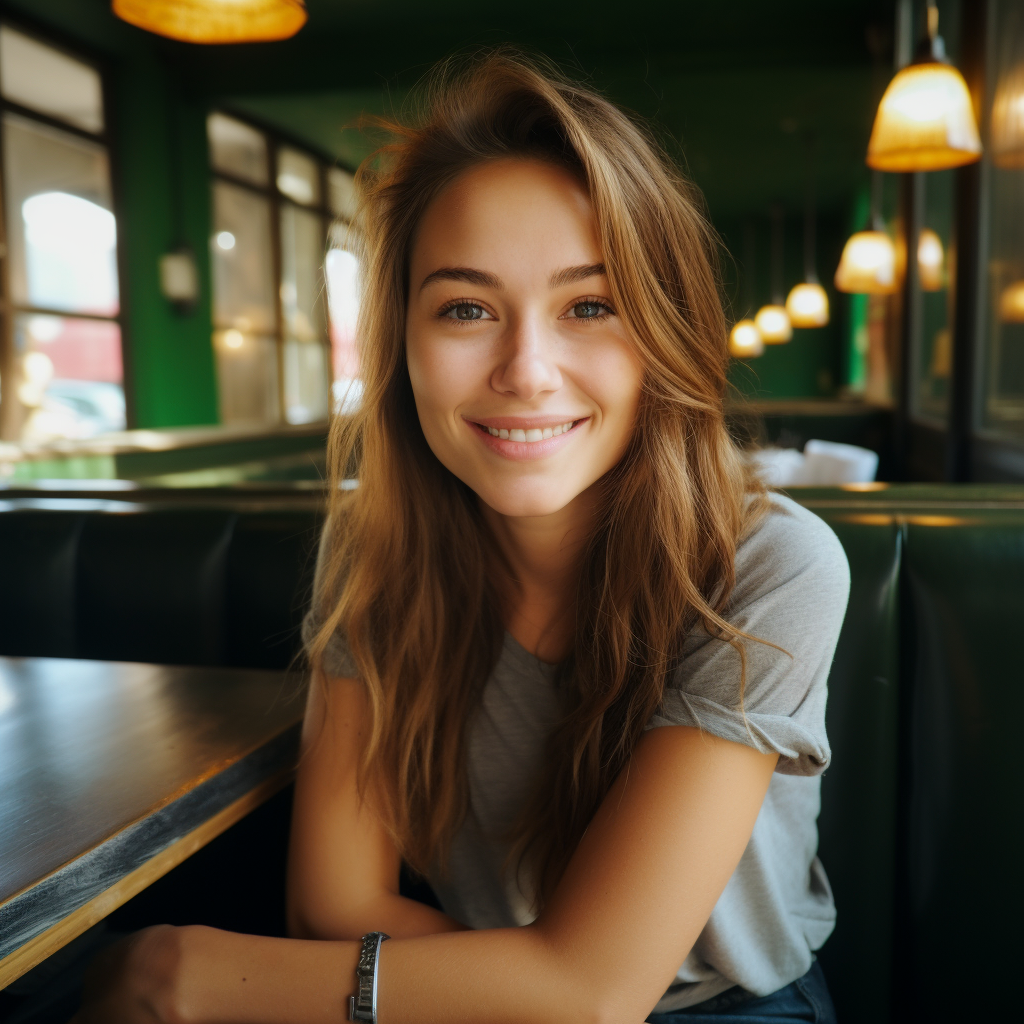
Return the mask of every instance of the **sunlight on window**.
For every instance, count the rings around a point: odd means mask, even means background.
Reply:
[[[333,398],[336,412],[348,412],[357,407],[362,391],[361,383],[358,379],[359,363],[356,332],[359,307],[359,264],[355,255],[345,249],[331,248],[326,255],[325,267],[330,315],[333,374]]]
[[[59,309],[73,309],[107,315],[117,314],[118,306],[118,284],[116,262],[116,221],[110,211],[84,198],[63,192],[46,192],[31,196],[22,203],[22,216],[25,226],[26,260],[29,300],[34,305]]]

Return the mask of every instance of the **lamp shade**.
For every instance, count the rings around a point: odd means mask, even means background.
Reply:
[[[918,244],[918,266],[920,286],[925,291],[937,291],[942,289],[944,285],[944,250],[939,236],[932,229],[924,229],[920,232]]]
[[[797,328],[819,327],[829,324],[829,303],[827,295],[820,283],[811,281],[798,284],[790,291],[786,301],[786,311],[789,316],[792,327]]]
[[[898,72],[887,88],[879,105],[868,146],[867,164],[874,169],[893,172],[927,171],[952,168],[977,161],[981,154],[981,144],[970,95],[963,77],[956,68],[938,61],[910,64]]]
[[[882,231],[863,231],[853,234],[845,245],[834,279],[835,286],[839,291],[850,293],[889,294],[897,289],[896,270],[896,252],[892,240]]]
[[[754,322],[765,344],[780,344],[788,342],[792,336],[792,325],[784,306],[776,304],[770,304],[762,307],[757,312]]]
[[[293,36],[306,22],[307,14],[303,0],[112,0],[113,13],[127,22],[150,32],[180,41],[208,44],[222,44],[281,40]]]
[[[753,320],[749,319],[742,319],[733,326],[729,338],[729,353],[738,358],[750,358],[760,356],[764,350],[764,342]]]
[[[999,318],[1002,323],[1024,323],[1024,280],[1018,280],[1007,286],[1001,294],[999,304]]]

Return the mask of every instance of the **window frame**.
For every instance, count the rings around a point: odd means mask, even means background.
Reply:
[[[74,45],[67,44],[58,36],[4,13],[0,17],[0,26],[7,27],[94,70],[100,79],[103,127],[99,133],[91,131],[7,99],[0,89],[0,126],[4,115],[9,113],[85,140],[104,149],[107,157],[112,210],[118,229],[115,250],[115,262],[118,279],[118,313],[112,317],[15,303],[11,297],[6,196],[4,132],[0,129],[0,440],[17,442],[20,438],[21,411],[18,399],[14,323],[20,313],[47,315],[117,324],[119,330],[126,429],[133,429],[135,422],[134,393],[131,384],[131,346],[128,341],[126,272],[122,228],[123,224],[120,179],[114,154],[116,141],[111,127],[113,114],[109,71],[104,61]]]
[[[350,223],[330,207],[329,168],[336,167],[351,175],[355,172],[335,158],[303,141],[227,104],[218,104],[207,109],[207,117],[219,113],[261,133],[267,146],[268,184],[261,185],[215,166],[207,134],[208,164],[211,187],[218,180],[267,199],[270,210],[271,265],[274,278],[274,337],[276,352],[278,415],[276,425],[282,427],[306,425],[289,423],[287,415],[285,367],[285,349],[287,334],[281,293],[283,266],[281,231],[281,212],[286,206],[316,214],[320,223],[319,291],[322,298],[323,317],[320,326],[320,343],[324,349],[327,369],[327,418],[311,422],[325,423],[332,411],[334,378],[325,261],[330,241],[332,227],[335,222]],[[278,153],[283,148],[294,149],[315,162],[320,201],[303,205],[283,193],[277,185]],[[211,343],[214,334],[225,328],[217,323],[211,306]],[[211,244],[213,236],[213,225],[211,220]],[[213,288],[211,265],[211,296]]]

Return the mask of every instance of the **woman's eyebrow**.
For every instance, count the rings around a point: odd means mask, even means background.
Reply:
[[[463,267],[443,267],[428,274],[421,284],[420,291],[433,281],[442,280],[464,281],[468,283],[500,290],[505,287],[497,276],[484,271]]]
[[[553,274],[549,281],[549,287],[555,288],[582,281],[595,276],[602,276],[606,274],[606,268],[603,263],[587,264],[567,268]]]

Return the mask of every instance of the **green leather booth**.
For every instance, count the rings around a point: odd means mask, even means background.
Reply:
[[[835,892],[839,923],[820,955],[843,1024],[873,1024],[1010,1019],[1017,1000],[1007,980],[1021,948],[1017,923],[1024,915],[1024,885],[1018,867],[1024,834],[1024,796],[1017,775],[1024,693],[1018,638],[1024,631],[1024,491],[1023,487],[903,485],[794,489],[791,495],[826,520],[845,546],[852,572],[851,600],[830,677],[827,722],[834,759],[823,779],[819,850]],[[190,492],[80,488],[72,492],[24,489],[0,493],[0,560],[7,584],[0,589],[0,654],[277,667],[289,665],[298,652],[298,627],[311,584],[321,496],[304,484]]]

